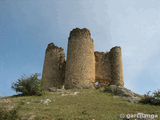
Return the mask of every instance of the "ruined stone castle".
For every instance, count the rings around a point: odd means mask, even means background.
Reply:
[[[76,29],[71,30],[68,42],[67,59],[66,61],[65,59],[65,55],[63,49],[60,47],[55,46],[53,43],[48,44],[48,46],[46,50],[45,59],[43,69],[42,78],[44,81],[43,87],[46,89],[53,87],[59,87],[63,85],[64,85],[66,89],[79,88],[94,88],[97,81],[100,84],[111,84],[113,85],[118,84],[124,86],[123,78],[122,61],[121,48],[117,46],[112,48],[109,52],[94,52],[94,43],[89,30],[85,28],[83,29],[76,28]]]

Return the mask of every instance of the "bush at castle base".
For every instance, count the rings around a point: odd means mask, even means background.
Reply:
[[[42,95],[43,90],[42,87],[42,80],[40,79],[38,79],[39,74],[36,73],[34,74],[29,77],[27,77],[24,75],[19,79],[18,80],[18,81],[12,84],[11,88],[13,89],[20,94],[26,96],[39,95],[37,96]]]

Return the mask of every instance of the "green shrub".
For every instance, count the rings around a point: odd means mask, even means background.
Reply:
[[[29,77],[24,76],[26,75],[22,75],[20,79],[18,79],[18,81],[12,84],[11,88],[22,95],[27,96],[38,95],[38,96],[42,95],[43,91],[42,86],[42,80],[40,79],[38,79],[39,74],[37,73],[34,74]]]
[[[117,88],[118,87],[122,85],[118,82],[119,83],[116,83]]]
[[[104,87],[104,92],[111,92],[111,89],[110,84],[105,84]]]
[[[21,120],[17,113],[17,108],[11,109],[13,110],[8,110],[4,108],[0,108],[0,120]]]
[[[153,92],[153,94],[155,98],[159,98],[160,100],[160,90],[158,91]]]
[[[141,103],[146,104],[159,105],[160,105],[160,91],[156,91],[152,93],[151,92],[150,90],[149,93],[148,91],[146,95],[145,93],[143,100],[142,98]]]

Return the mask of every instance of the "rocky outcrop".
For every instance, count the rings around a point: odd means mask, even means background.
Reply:
[[[111,91],[114,95],[119,96],[124,98],[128,101],[132,103],[138,103],[142,100],[141,99],[140,95],[138,95],[130,90],[121,86],[111,85],[109,86]]]
[[[40,103],[42,104],[46,104],[47,105],[51,102],[53,102],[49,99],[44,99],[46,100],[41,100]]]
[[[12,102],[8,99],[0,99],[0,103],[7,103],[8,104]]]

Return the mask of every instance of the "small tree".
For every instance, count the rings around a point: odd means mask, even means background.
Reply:
[[[160,91],[156,91],[151,93],[151,91],[149,91],[149,93],[148,91],[146,95],[145,93],[143,100],[142,98],[141,103],[148,104],[156,105],[160,105]]]
[[[20,79],[18,79],[18,81],[12,84],[11,88],[17,92],[19,92],[21,94],[26,96],[31,95],[42,95],[43,90],[42,87],[42,80],[40,79],[38,79],[39,74],[37,73],[34,74],[29,77],[24,76],[26,75],[22,75]]]

